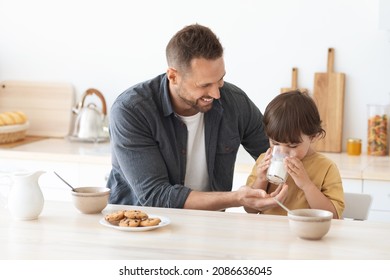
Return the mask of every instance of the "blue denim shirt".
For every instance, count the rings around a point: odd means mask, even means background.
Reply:
[[[186,165],[187,131],[186,125],[174,113],[170,98],[166,73],[134,86],[128,89],[117,97],[111,109],[110,116],[110,129],[112,160],[112,168],[107,185],[111,190],[109,203],[174,208],[182,208],[191,190],[184,185]],[[231,191],[236,157],[240,144],[256,159],[262,153],[266,151],[269,146],[268,139],[265,135],[262,123],[262,113],[241,89],[232,84],[226,82],[220,90],[221,98],[213,102],[213,108],[204,114],[206,158],[211,191]]]

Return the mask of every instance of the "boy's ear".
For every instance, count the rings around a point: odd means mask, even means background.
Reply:
[[[320,139],[321,134],[319,133],[313,136],[311,136],[311,143],[314,143]]]

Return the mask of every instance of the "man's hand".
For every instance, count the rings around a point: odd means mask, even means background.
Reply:
[[[284,184],[279,186],[275,191],[268,195],[264,190],[260,189],[253,189],[247,186],[243,186],[238,189],[237,193],[239,197],[240,204],[244,207],[247,212],[259,212],[275,207],[279,207],[276,201],[271,197],[275,197],[278,200],[282,202],[286,199],[288,190],[288,185]]]

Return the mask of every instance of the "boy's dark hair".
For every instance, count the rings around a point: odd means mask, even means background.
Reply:
[[[218,59],[223,56],[223,48],[217,36],[207,27],[198,24],[194,24],[185,27],[176,33],[171,39],[167,45],[166,50],[166,57],[168,66],[176,68],[185,71],[189,69],[191,61],[195,58],[204,58],[208,60]]]
[[[318,109],[314,101],[306,92],[302,92],[298,90],[288,92],[279,94],[269,103],[265,110],[264,115],[263,122],[267,136],[271,139],[281,143],[287,143],[296,144],[302,142],[302,134],[308,135],[309,137],[313,138],[317,136],[325,137],[326,132],[321,126],[321,121]]]

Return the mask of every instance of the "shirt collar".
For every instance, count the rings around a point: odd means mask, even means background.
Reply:
[[[162,95],[162,101],[163,115],[166,117],[174,113],[172,104],[171,99],[169,93],[169,81],[167,78],[166,74],[164,74],[161,81]]]

